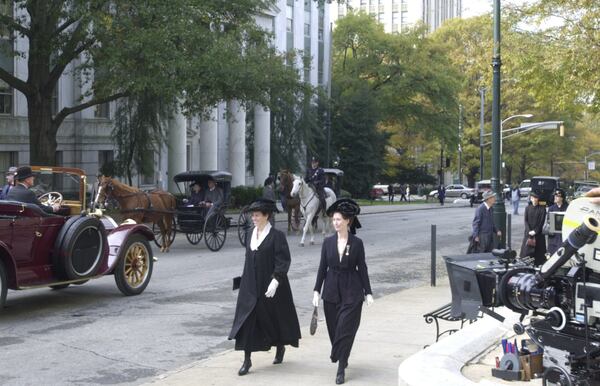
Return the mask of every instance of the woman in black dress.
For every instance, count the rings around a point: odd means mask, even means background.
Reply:
[[[287,275],[291,261],[288,245],[284,234],[271,226],[269,220],[276,208],[274,201],[262,198],[252,203],[248,209],[252,214],[253,228],[247,239],[244,270],[241,279],[234,320],[229,339],[235,339],[235,349],[245,351],[244,363],[237,374],[246,376],[251,366],[251,353],[257,351],[269,351],[273,345],[277,348],[273,364],[282,363],[286,345],[297,347],[301,335],[297,316]]]
[[[568,203],[566,199],[566,195],[564,189],[557,189],[554,195],[554,204],[548,208],[548,212],[565,212],[568,207]],[[548,241],[548,253],[551,255],[559,249],[563,242],[562,234],[549,234]]]
[[[544,264],[546,260],[545,256],[546,252],[546,246],[545,237],[543,233],[543,229],[546,219],[546,207],[539,204],[539,197],[537,193],[531,191],[530,195],[531,205],[526,206],[524,217],[525,226],[524,237],[522,244],[520,255],[522,257],[533,256],[535,261],[535,265],[539,266]]]
[[[333,363],[338,362],[338,368],[336,378],[336,384],[342,384],[345,380],[345,370],[353,343],[360,323],[363,302],[366,296],[367,305],[371,305],[373,300],[365,257],[365,253],[362,240],[354,235],[356,228],[361,228],[356,216],[361,212],[359,207],[352,199],[339,199],[327,210],[327,214],[332,217],[332,221],[336,234],[325,239],[322,247],[321,258],[314,290],[313,305],[318,307],[321,288],[325,316],[329,336],[332,346],[330,357]]]

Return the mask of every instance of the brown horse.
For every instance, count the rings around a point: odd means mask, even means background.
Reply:
[[[145,192],[120,182],[114,178],[106,176],[100,176],[99,183],[98,202],[103,202],[109,198],[113,198],[118,201],[122,213],[138,223],[151,222],[158,225],[160,229],[160,238],[161,252],[168,252],[172,239],[174,213],[176,209],[176,198],[171,194],[161,190],[156,190],[149,192]]]
[[[286,202],[285,209],[288,214],[288,233],[292,231],[298,231],[300,224],[299,214],[300,212],[300,199],[297,197],[293,197],[290,195],[293,185],[294,175],[288,170],[282,170],[279,172],[280,182],[279,192],[284,195]],[[294,222],[292,222],[292,215],[294,219]]]

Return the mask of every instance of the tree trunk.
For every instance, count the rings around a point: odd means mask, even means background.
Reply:
[[[512,185],[512,177],[513,167],[507,165],[505,168],[506,181],[504,182],[510,185]]]
[[[52,97],[37,95],[27,96],[28,106],[29,140],[30,142],[30,165],[54,166],[56,158],[57,141],[56,136],[58,129],[52,122],[52,113],[51,109]]]

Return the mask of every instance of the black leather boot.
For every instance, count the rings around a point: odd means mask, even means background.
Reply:
[[[244,361],[241,367],[238,372],[238,375],[241,376],[246,375],[249,371],[252,365],[250,354],[249,352],[246,352]]]
[[[285,346],[277,346],[277,348],[273,364],[278,364],[282,363],[285,352]]]
[[[347,366],[347,362],[340,362],[342,361],[338,362],[338,368],[336,378],[336,384],[344,384],[345,380],[345,369]]]

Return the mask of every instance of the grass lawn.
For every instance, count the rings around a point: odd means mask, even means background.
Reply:
[[[418,204],[424,204],[428,202],[423,199],[417,200],[410,199],[412,200],[410,202],[402,201],[395,201],[391,204],[386,198],[381,200],[380,200],[358,199],[354,200],[360,205],[395,205]]]

